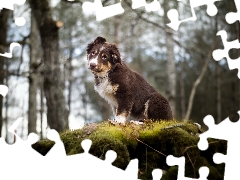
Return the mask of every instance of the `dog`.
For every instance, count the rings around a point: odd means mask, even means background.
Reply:
[[[126,64],[121,58],[119,51],[116,45],[111,43],[108,43],[105,38],[99,36],[92,42],[87,45],[87,50],[88,69],[94,74],[94,78],[95,82],[94,87],[95,91],[109,103],[111,107],[113,112],[114,118],[113,122],[118,123],[124,124],[129,116],[135,117],[138,121],[141,120],[143,121],[148,119],[155,120],[168,120],[173,119],[172,112],[168,101],[149,84],[147,82],[143,77],[136,72],[130,69]]]

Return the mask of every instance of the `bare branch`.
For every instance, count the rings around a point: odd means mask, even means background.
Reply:
[[[140,12],[136,10],[131,8],[131,4],[129,2],[125,1],[123,1],[126,5],[132,9],[132,11],[136,13],[140,19],[141,19],[146,22],[151,24],[159,28],[164,31],[165,31],[165,27],[160,25],[160,24],[154,22],[147,19],[148,18],[143,17],[143,13],[140,13]]]
[[[203,78],[205,74],[209,63],[212,58],[212,51],[215,49],[217,38],[215,37],[210,49],[207,56],[205,63],[199,76],[194,83],[192,88],[188,104],[188,106],[185,118],[186,119],[188,120],[190,116],[191,112],[194,99],[194,98],[196,91],[197,88]]]

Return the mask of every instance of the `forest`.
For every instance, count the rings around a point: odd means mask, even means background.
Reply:
[[[24,139],[31,132],[35,132],[42,138],[46,137],[46,133],[49,128],[55,129],[59,132],[69,129],[77,129],[88,123],[103,121],[112,118],[112,111],[110,107],[94,90],[93,76],[87,67],[86,46],[98,36],[106,37],[107,41],[116,44],[119,48],[122,57],[129,66],[140,74],[169,101],[175,119],[180,121],[187,120],[203,124],[203,118],[210,113],[218,123],[228,117],[232,121],[237,121],[239,117],[237,112],[240,108],[240,81],[237,75],[238,70],[230,70],[226,58],[216,62],[211,55],[214,49],[223,49],[222,36],[215,36],[219,30],[226,30],[229,42],[240,38],[240,25],[238,21],[230,25],[226,21],[225,17],[227,13],[237,11],[234,0],[225,0],[214,2],[219,12],[214,16],[209,16],[206,11],[207,6],[205,5],[194,8],[197,17],[196,21],[187,21],[182,23],[176,32],[167,25],[170,21],[167,15],[168,11],[173,8],[178,10],[180,19],[185,19],[192,16],[189,0],[180,1],[172,0],[159,0],[160,7],[158,11],[146,11],[145,7],[133,9],[131,0],[102,0],[103,6],[109,6],[120,2],[125,12],[97,22],[95,13],[83,9],[84,0],[28,0],[21,6],[15,5],[14,11],[4,8],[0,10],[0,53],[8,52],[11,42],[17,42],[22,46],[14,48],[12,59],[0,56],[0,83],[9,87],[9,91],[6,97],[0,96],[0,137],[4,137],[8,143],[13,143],[13,137],[7,130],[18,117],[25,117],[23,122],[16,132]],[[240,49],[230,49],[229,56],[234,60],[239,59]],[[26,24],[22,26],[15,25],[15,19],[21,16],[26,19]],[[147,0],[148,5],[153,0]]]

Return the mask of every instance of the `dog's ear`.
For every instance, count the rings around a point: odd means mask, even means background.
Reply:
[[[98,36],[95,40],[87,45],[87,50],[86,48],[87,54],[89,54],[91,50],[94,46],[94,45],[99,44],[104,44],[106,41],[106,39],[102,37]]]
[[[94,42],[92,42],[88,44],[87,47],[86,52],[87,50],[87,54],[90,54],[90,52],[92,49],[94,45]]]
[[[111,44],[110,47],[110,55],[113,63],[115,64],[116,63],[120,63],[121,65],[121,60],[119,51],[116,45],[115,44]]]
[[[104,44],[106,41],[106,39],[102,37],[98,36],[94,41],[95,44]]]

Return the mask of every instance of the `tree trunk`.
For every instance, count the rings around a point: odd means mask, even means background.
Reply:
[[[49,5],[48,0],[37,1],[33,0],[29,0],[30,5],[34,15],[37,20],[37,24],[40,31],[41,43],[43,51],[43,58],[44,68],[43,73],[44,81],[43,79],[45,98],[46,96],[47,110],[47,120],[49,127],[58,131],[59,132],[64,130],[68,128],[68,112],[63,91],[64,89],[64,83],[62,75],[62,71],[60,67],[59,54],[59,37],[58,32],[59,28],[58,24],[52,18],[51,10]]]
[[[170,9],[168,0],[164,0],[164,19],[165,29],[166,41],[167,55],[166,72],[167,76],[166,85],[166,95],[172,110],[173,116],[175,116],[176,110],[176,70],[174,58],[174,45],[173,34],[173,30],[166,25],[169,21],[168,16],[167,18],[167,13]]]
[[[0,53],[5,53],[5,49],[7,36],[8,24],[7,24],[9,12],[10,11],[6,9],[2,9],[0,13]],[[4,59],[6,59],[2,56],[0,56],[0,85],[2,85],[4,80]],[[2,133],[3,119],[2,113],[3,103],[3,98],[0,94],[0,138]]]
[[[43,139],[43,120],[44,106],[44,97],[43,88],[43,84],[41,80],[40,85],[40,127],[41,125],[40,130],[41,128],[40,134],[40,138]]]
[[[120,24],[121,20],[121,15],[116,15],[118,16],[114,16],[114,36],[115,40],[114,38],[114,42],[119,48],[120,42],[120,26],[121,28]],[[115,3],[118,3],[119,1],[120,0],[115,0]]]
[[[6,135],[5,139],[7,143],[9,142],[8,133],[9,133],[8,130],[8,116],[9,102],[9,98],[8,94],[5,98],[5,120],[4,118],[5,123],[5,127]],[[8,75],[9,69],[9,65],[10,63],[11,62],[7,61],[5,63],[6,68],[5,71],[4,75],[5,73],[5,85],[8,86],[9,82],[9,73]]]
[[[236,25],[237,35],[238,40],[240,41],[240,22],[238,21],[236,21]],[[239,86],[238,91],[238,100],[239,104],[238,107],[239,105],[238,110],[240,107],[240,81],[238,81],[238,88]],[[238,49],[238,57],[240,57],[240,49]]]
[[[120,42],[120,19],[121,21],[120,16],[116,16],[115,18],[114,16],[114,36],[115,40],[114,38],[114,42],[119,48]]]
[[[184,119],[186,110],[185,105],[185,91],[184,82],[183,71],[184,73],[183,66],[183,62],[180,62],[180,68],[181,66],[180,74],[180,78],[179,76],[180,80],[180,95],[181,99],[180,97],[181,105],[181,118]]]
[[[222,119],[221,102],[221,77],[220,66],[218,61],[216,61],[216,75],[217,81],[216,79],[217,87],[216,85],[217,93],[217,123],[220,123]]]
[[[37,113],[37,94],[38,78],[37,69],[35,68],[38,60],[39,55],[38,53],[39,49],[42,49],[39,46],[38,39],[39,39],[38,35],[38,31],[36,23],[36,20],[32,12],[31,14],[31,31],[30,40],[31,44],[30,51],[30,57],[29,66],[30,70],[29,79],[29,99],[28,121],[28,134],[33,132],[36,133],[37,133],[36,129]]]
[[[67,68],[68,72],[68,83],[69,81],[68,90],[68,98],[67,102],[69,111],[69,115],[71,112],[71,100],[72,94],[73,78],[73,67],[72,62],[73,58],[74,48],[72,46],[72,39],[70,36],[70,43],[69,58],[67,63],[68,63],[67,67],[69,68]]]

